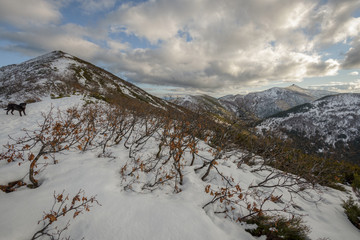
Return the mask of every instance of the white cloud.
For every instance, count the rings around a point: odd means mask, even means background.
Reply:
[[[128,49],[129,49],[129,44],[127,43],[122,43],[117,41],[109,40],[107,42],[108,47],[113,50],[117,52],[122,51]]]
[[[340,66],[338,60],[332,59],[323,61],[320,53],[315,51],[312,36],[308,36],[302,29],[312,26],[311,17],[314,13],[317,3],[313,1],[273,1],[269,2],[257,0],[251,1],[201,1],[197,0],[187,1],[176,0],[172,1],[151,1],[136,5],[125,4],[106,19],[112,30],[132,34],[145,39],[156,45],[155,49],[135,50],[127,51],[117,69],[136,82],[170,85],[194,88],[213,89],[226,88],[229,84],[233,87],[267,83],[271,81],[301,81],[304,77],[325,76],[331,76],[336,74]]]
[[[0,22],[10,23],[16,26],[24,27],[34,25],[42,25],[50,23],[54,23],[58,22],[61,18],[61,14],[59,10],[57,5],[51,1],[41,0],[0,0]]]
[[[354,76],[360,75],[359,74],[359,72],[355,71],[350,73],[349,74],[349,75]]]
[[[360,79],[357,79],[357,80],[350,82],[331,82],[327,84],[309,86],[310,89],[318,89],[331,91],[345,93],[351,92],[356,93],[360,93]]]
[[[7,39],[13,43],[4,48],[9,51],[21,52],[27,55],[34,56],[55,50],[62,50],[86,60],[94,60],[98,53],[101,52],[101,48],[93,42],[84,39],[85,33],[87,32],[85,28],[71,24],[70,24],[55,28],[51,26],[39,27],[31,28],[31,31],[24,31],[10,32],[0,31],[0,39]]]
[[[317,32],[314,40],[318,45],[327,44],[333,44],[345,41],[347,41],[349,37],[354,37],[360,35],[360,18],[358,17],[356,18],[352,16],[355,11],[360,8],[360,1],[356,0],[344,0],[340,1],[336,0],[329,0],[327,4],[320,6],[314,13],[311,17],[311,24],[314,31],[319,31]]]

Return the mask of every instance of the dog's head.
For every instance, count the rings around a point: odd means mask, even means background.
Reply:
[[[27,103],[21,103],[19,104],[24,110],[25,108]]]

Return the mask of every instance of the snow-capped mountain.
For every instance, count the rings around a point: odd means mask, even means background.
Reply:
[[[238,111],[240,110],[253,113],[255,115],[259,118],[265,118],[282,111],[284,111],[296,106],[313,101],[324,96],[333,94],[335,93],[327,91],[319,90],[310,90],[301,88],[295,85],[292,85],[286,88],[281,88],[275,87],[264,91],[258,92],[250,93],[246,95],[230,95],[223,97],[219,99],[222,104],[228,109],[233,109],[238,115],[242,115]]]
[[[286,89],[300,93],[302,93],[310,96],[313,98],[318,99],[323,97],[325,96],[338,94],[335,92],[334,92],[323,90],[305,89],[298,86],[294,84],[291,85],[291,86],[284,88]]]
[[[360,139],[360,94],[350,93],[345,94],[340,94],[324,97],[318,100],[295,107],[287,111],[279,113],[263,121],[257,128],[260,131],[266,130],[275,131],[279,131],[289,136],[295,136],[293,135],[304,137],[318,143],[322,143],[333,148],[337,148],[343,145],[347,145],[354,146]]]
[[[187,95],[167,100],[175,104],[186,108],[191,110],[195,112],[201,111],[205,111],[216,115],[226,117],[226,118],[230,118],[234,116],[232,112],[226,109],[219,101],[219,100],[213,97],[206,95],[195,95],[197,96],[189,95]]]
[[[38,101],[40,98],[52,95],[56,96],[78,92],[85,94],[91,94],[95,95],[99,98],[115,101],[120,101],[116,98],[126,97],[125,98],[147,103],[158,108],[167,108],[170,106],[167,102],[149,94],[143,90],[128,82],[90,63],[69,54],[59,51],[55,51],[21,63],[21,64],[5,66],[0,68],[0,96],[4,103],[10,102],[31,101]]]
[[[330,91],[305,89],[293,84],[291,86],[284,88],[275,87],[264,91],[251,93],[244,95],[239,94],[235,95],[227,95],[217,99],[206,95],[202,95],[198,96],[188,95],[181,97],[169,98],[169,101],[192,110],[203,109],[209,112],[216,114],[227,112],[227,115],[232,114],[241,119],[253,121],[258,119],[262,119],[302,104],[311,102],[324,96],[336,94],[336,93]]]

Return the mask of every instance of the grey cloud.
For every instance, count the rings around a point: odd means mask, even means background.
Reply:
[[[165,84],[176,86],[208,88],[227,88],[226,83],[235,86],[246,85],[254,82],[264,82],[276,80],[291,81],[310,76],[317,76],[332,75],[338,68],[336,64],[328,62],[322,62],[313,47],[312,40],[302,29],[311,25],[310,21],[318,2],[310,1],[272,1],[271,4],[263,1],[209,1],[205,3],[198,1],[181,1],[181,7],[177,7],[180,1],[158,1],[148,2],[138,5],[125,5],[106,20],[119,25],[122,30],[146,38],[154,43],[162,40],[157,49],[138,52],[127,52],[126,64],[122,64],[122,71],[132,73],[131,77],[138,82]],[[178,31],[187,31],[191,39],[191,43],[181,39],[178,35]]]
[[[62,50],[82,58],[86,60],[95,60],[94,56],[95,57],[100,50],[100,47],[93,43],[84,39],[82,35],[75,34],[71,32],[68,32],[66,27],[62,28],[45,27],[43,28],[32,28],[31,31],[22,31],[14,32],[0,31],[0,38],[12,42],[12,44],[2,48],[4,49],[21,52],[26,55],[35,56],[51,51],[56,50]]]
[[[11,24],[18,27],[23,27],[35,25],[42,25],[50,23],[55,23],[60,21],[62,15],[61,14],[58,6],[51,1],[41,0],[20,0],[14,1],[4,0],[0,0],[0,23]]]
[[[95,63],[104,63],[107,69],[136,83],[145,83],[195,89],[202,91],[224,91],[230,87],[239,88],[252,84],[263,84],[272,81],[298,81],[307,77],[334,75],[339,68],[338,60],[322,61],[321,45],[332,43],[353,37],[358,28],[351,31],[350,26],[355,26],[357,20],[352,17],[353,8],[358,6],[358,1],[330,1],[324,6],[320,0],[265,1],[261,0],[230,0],[226,1],[210,0],[159,0],[139,3],[126,3],[121,5],[102,19],[98,26],[80,26],[73,24],[61,25],[56,23],[60,7],[54,4],[54,18],[45,19],[45,26],[27,27],[15,32],[5,30],[0,32],[0,38],[13,42],[7,48],[33,55],[56,49],[60,49]],[[118,32],[139,37],[153,44],[151,48],[131,49],[131,44],[111,37]],[[72,0],[80,2],[87,11],[104,10],[114,5],[114,0],[110,0],[101,3],[93,0]],[[354,45],[347,55],[342,67],[358,66],[359,46]],[[0,21],[10,21],[0,14]],[[106,42],[105,46],[96,43]],[[341,24],[347,27],[341,29]],[[64,0],[64,4],[70,3]]]
[[[343,68],[348,69],[353,69],[360,68],[360,38],[357,43],[346,53],[346,56],[342,65]]]
[[[330,61],[321,62],[309,63],[307,66],[307,75],[315,77],[316,76],[321,76],[325,73],[328,73],[328,75],[332,75],[331,73],[335,74],[338,71],[339,67],[339,63],[336,61],[328,60]]]

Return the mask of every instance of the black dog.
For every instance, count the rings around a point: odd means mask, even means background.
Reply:
[[[26,115],[25,111],[26,105],[26,103],[20,103],[19,105],[15,104],[8,104],[7,108],[4,110],[7,110],[6,114],[8,115],[8,112],[11,111],[11,114],[14,115],[13,112],[15,110],[19,111],[20,116],[22,116],[21,112],[25,113],[23,114]]]

